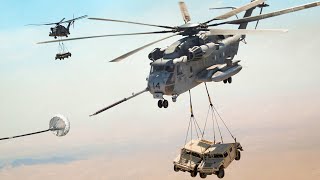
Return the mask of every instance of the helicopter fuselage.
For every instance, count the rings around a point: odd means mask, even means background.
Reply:
[[[211,35],[207,33],[203,33],[196,36],[188,37],[181,39],[165,49],[156,49],[148,55],[152,60],[150,73],[148,79],[148,91],[157,99],[163,99],[163,95],[173,96],[173,101],[181,94],[204,82],[216,82],[225,81],[229,78],[238,73],[242,68],[237,62],[231,62],[238,51],[239,43],[241,39],[241,35],[230,36],[226,37]],[[226,65],[222,69],[217,66],[221,66]]]
[[[70,35],[69,26],[67,27],[64,26],[59,24],[60,25],[58,25],[49,29],[52,31],[49,34],[49,36],[57,38],[55,37],[68,37],[69,33]]]

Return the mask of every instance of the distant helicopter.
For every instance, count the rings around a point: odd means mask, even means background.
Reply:
[[[50,28],[51,32],[49,32],[49,36],[52,37],[54,37],[56,39],[58,37],[68,37],[69,33],[70,35],[70,30],[69,30],[71,25],[74,25],[75,20],[79,20],[80,19],[88,17],[86,16],[88,15],[83,15],[85,16],[82,16],[65,21],[64,22],[65,18],[64,17],[61,21],[54,23],[36,24],[28,24],[31,25],[55,25],[55,26]],[[60,25],[66,23],[68,24],[67,27]]]
[[[252,16],[253,10],[258,7],[261,8],[268,6],[264,4],[265,0],[255,0],[243,6],[232,10],[222,15],[202,23],[190,23],[191,19],[186,6],[183,2],[179,2],[180,8],[185,24],[178,26],[166,26],[118,20],[98,18],[88,18],[94,20],[111,21],[164,28],[170,30],[149,32],[93,36],[65,39],[64,41],[103,37],[150,34],[173,33],[174,34],[150,43],[131,51],[111,61],[112,62],[118,62],[141,50],[154,44],[177,35],[185,36],[184,37],[166,48],[155,48],[148,56],[151,61],[150,66],[151,66],[146,89],[121,100],[92,114],[91,116],[96,115],[117,105],[141,94],[148,91],[152,94],[155,99],[158,99],[158,108],[168,108],[168,101],[164,99],[164,95],[171,96],[174,103],[179,95],[189,90],[202,83],[211,82],[217,82],[232,83],[232,77],[242,70],[242,66],[238,64],[241,61],[232,61],[237,54],[240,42],[245,40],[247,34],[265,33],[272,32],[287,32],[287,30],[251,30],[247,29],[248,23],[284,14],[320,6],[320,1],[269,13]],[[208,27],[215,27],[227,24],[239,25],[238,29],[211,29]],[[245,11],[244,17],[241,19],[212,23],[213,21],[224,20]],[[57,40],[40,42],[39,44],[45,43],[60,42]]]

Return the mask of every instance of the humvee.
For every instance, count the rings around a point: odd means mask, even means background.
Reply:
[[[60,53],[56,54],[55,60],[60,59],[61,60],[62,59],[71,57],[71,53],[69,52],[65,53]]]
[[[203,158],[200,164],[198,165],[197,170],[200,174],[201,179],[202,178],[206,178],[208,174],[209,175],[216,174],[218,178],[223,178],[225,173],[224,170],[226,168],[230,165],[233,160],[240,160],[241,155],[240,151],[244,151],[240,143],[236,142],[235,143],[215,144],[208,148],[206,150],[204,153]]]
[[[224,169],[228,167],[231,162],[235,159],[240,161],[240,151],[238,150],[243,150],[239,142],[225,144],[217,143],[202,139],[199,140],[192,140],[189,142],[182,148],[180,153],[173,162],[174,164],[174,171],[179,172],[177,171],[190,172],[191,176],[195,177],[199,171],[201,178],[205,178],[209,175],[216,174],[220,178],[224,178]]]
[[[173,162],[174,164],[174,171],[179,172],[177,171],[190,172],[191,176],[194,177],[196,176],[198,171],[197,169],[203,158],[204,152],[214,144],[213,142],[201,139],[199,140],[192,140],[189,142],[182,148],[180,153]]]

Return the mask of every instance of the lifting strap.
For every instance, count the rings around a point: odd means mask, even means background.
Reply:
[[[203,134],[199,125],[194,115],[192,103],[192,99],[190,90],[189,89],[190,105],[190,113],[191,113],[188,127],[186,136],[185,141],[185,145],[187,142],[187,140],[189,133],[190,130],[190,135],[191,141],[193,136],[192,134],[193,127],[193,125],[196,132],[196,134],[199,140],[200,136],[199,135]]]
[[[68,52],[68,50],[66,46],[65,46],[63,42],[59,41],[59,47],[58,45],[59,51],[59,53],[64,53]]]
[[[232,138],[236,141],[236,139],[231,132],[222,118],[214,106],[213,106],[211,98],[207,87],[206,83],[204,83],[205,85],[206,90],[209,102],[209,106],[206,121],[202,132],[202,136],[203,138],[206,127],[208,119],[210,109],[211,111],[213,127],[214,141],[215,144],[216,140],[215,130],[215,126],[214,124],[216,123],[220,135],[221,141],[223,144],[223,139],[222,135],[218,121],[217,117],[218,116],[219,118],[222,122],[228,131]],[[217,116],[216,115],[217,113]]]

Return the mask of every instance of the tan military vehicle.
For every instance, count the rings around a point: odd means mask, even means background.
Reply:
[[[192,140],[189,142],[182,148],[180,153],[173,162],[174,164],[174,171],[179,172],[177,171],[190,172],[191,176],[195,177],[199,171],[201,178],[205,178],[209,175],[216,174],[220,178],[224,178],[224,169],[229,166],[230,163],[235,159],[240,160],[240,149],[242,152],[242,148],[240,143],[216,144],[213,142],[202,139],[199,140]]]
[[[214,145],[214,143],[209,141],[203,140],[192,140],[189,142],[182,148],[180,153],[174,161],[174,169],[176,172],[181,171],[186,172],[184,171],[190,172],[192,177],[195,177],[197,174],[197,168],[198,166],[201,162],[203,158],[204,153],[207,149],[213,145]]]
[[[224,170],[226,168],[230,165],[233,160],[240,160],[241,155],[240,151],[243,151],[242,146],[237,142],[234,143],[216,144],[215,144],[208,148],[206,150],[204,153],[203,158],[200,164],[198,165],[197,170],[200,174],[201,179],[202,178],[206,178],[207,174],[208,175],[216,174],[218,178],[223,178],[225,173]]]

